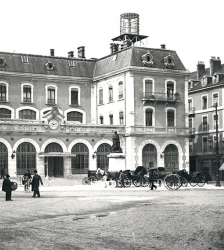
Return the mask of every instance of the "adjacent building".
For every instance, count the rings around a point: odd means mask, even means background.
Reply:
[[[121,28],[120,35],[112,40],[110,47],[111,53],[103,58],[85,59],[85,46],[78,47],[78,56],[74,57],[74,51],[70,51],[67,56],[63,57],[56,56],[54,49],[50,50],[50,56],[0,52],[0,165],[12,176],[23,174],[28,169],[32,172],[35,168],[42,176],[59,177],[64,177],[68,175],[85,174],[90,170],[95,170],[99,167],[108,170],[108,155],[111,151],[113,133],[117,131],[120,136],[121,147],[125,156],[125,165],[126,169],[134,170],[138,165],[144,165],[147,169],[158,166],[164,166],[169,172],[184,168],[189,170],[189,142],[188,119],[188,85],[189,73],[174,50],[168,50],[164,44],[159,49],[143,47],[142,41],[148,37],[139,35],[139,16],[134,13],[126,13],[121,15]]]
[[[223,109],[224,103],[224,67],[219,57],[212,57],[210,60],[210,68],[205,68],[204,62],[198,62],[197,68],[197,72],[192,72],[189,78],[189,84],[188,89],[189,95],[188,99],[189,113],[190,149],[190,171],[193,172],[200,171],[209,176],[211,180],[215,180],[218,169],[224,161],[224,113]],[[221,173],[221,180],[224,180],[223,170]],[[218,139],[218,145],[216,144]]]

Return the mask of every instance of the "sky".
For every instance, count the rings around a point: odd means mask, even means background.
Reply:
[[[120,15],[124,13],[135,13],[139,14],[140,22],[140,34],[148,36],[148,39],[144,41],[144,47],[155,48],[160,48],[160,44],[165,44],[167,49],[175,50],[186,68],[191,71],[196,71],[198,61],[203,61],[208,68],[211,56],[220,57],[224,64],[224,23],[223,18],[224,0],[108,0],[0,0],[0,11],[1,15],[0,32],[0,51],[5,52],[11,52],[40,55],[50,55],[50,49],[55,49],[55,56],[67,57],[69,51],[74,51],[74,56],[77,56],[77,48],[80,46],[85,46],[86,58],[100,58],[110,54],[110,44],[114,38],[120,35]]]

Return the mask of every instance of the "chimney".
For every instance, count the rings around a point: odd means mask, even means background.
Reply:
[[[119,49],[119,44],[113,43],[110,44],[111,54],[112,54],[118,51]]]
[[[199,61],[197,65],[197,79],[198,79],[205,74],[205,65],[203,61]]]
[[[165,44],[161,44],[161,49],[166,49],[166,45]]]
[[[78,58],[85,58],[85,46],[81,46],[77,48],[78,50]]]
[[[213,76],[214,72],[215,73],[221,69],[221,61],[219,57],[215,58],[217,57],[211,57],[210,62],[210,76]]]
[[[74,51],[69,51],[68,53],[68,57],[74,57]]]
[[[50,56],[54,56],[54,49],[50,49]]]

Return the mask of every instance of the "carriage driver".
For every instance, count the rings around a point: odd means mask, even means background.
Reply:
[[[97,174],[101,174],[103,177],[105,188],[107,187],[107,182],[106,184],[107,179],[107,175],[106,171],[99,168],[98,168],[96,172],[96,176]]]

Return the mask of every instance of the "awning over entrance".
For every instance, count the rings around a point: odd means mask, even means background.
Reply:
[[[224,162],[219,169],[220,170],[224,170]]]
[[[40,152],[38,156],[41,157],[76,157],[76,154],[68,153],[70,152],[50,152],[46,153],[42,152],[41,154]]]

